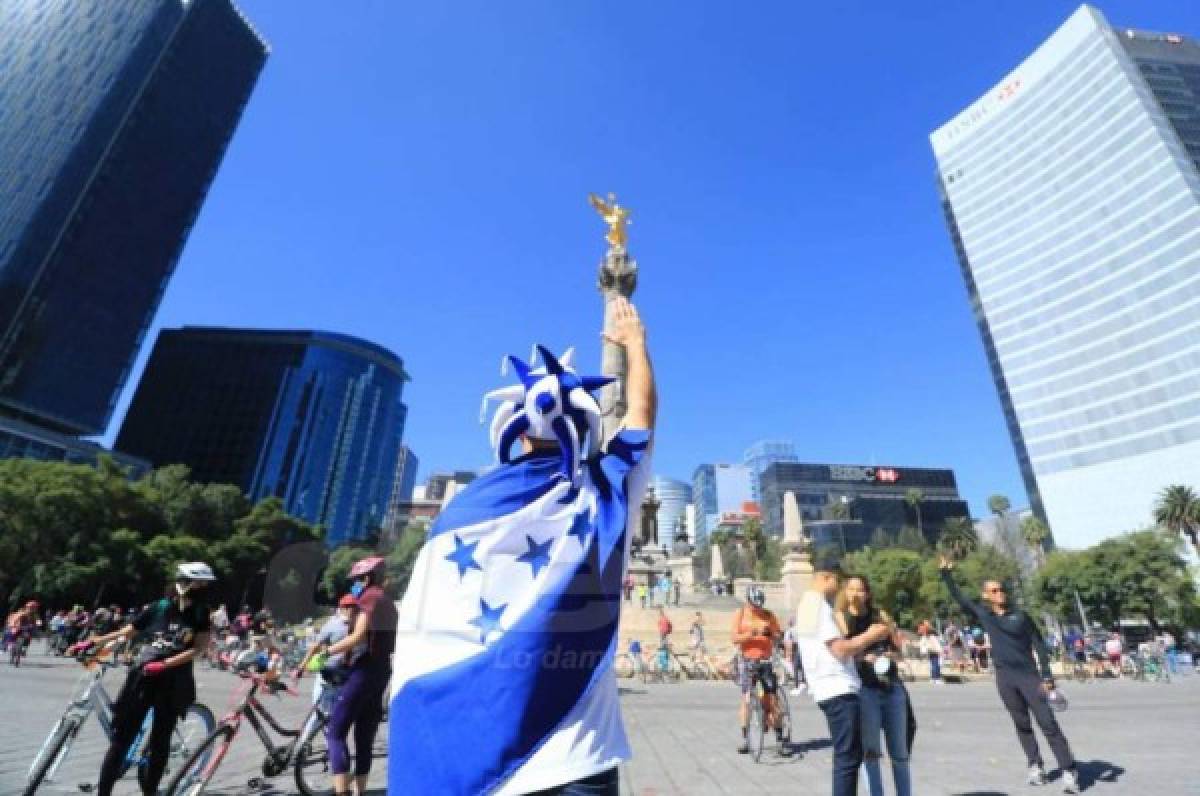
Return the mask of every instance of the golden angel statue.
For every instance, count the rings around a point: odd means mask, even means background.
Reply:
[[[624,249],[627,241],[627,226],[631,213],[630,209],[621,206],[617,203],[615,194],[609,193],[607,197],[607,202],[594,193],[588,195],[588,201],[601,217],[610,226],[605,238],[611,247]]]

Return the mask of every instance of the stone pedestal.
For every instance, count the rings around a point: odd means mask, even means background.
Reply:
[[[814,572],[803,528],[803,519],[794,493],[790,491],[784,494],[783,506],[784,512],[784,545],[786,550],[781,575],[787,614],[792,615],[802,596],[810,588]]]
[[[807,553],[799,552],[792,552],[785,556],[780,579],[784,589],[784,599],[788,616],[793,614],[803,594],[810,589],[814,572],[810,557]]]
[[[668,559],[666,563],[673,576],[679,578],[682,593],[690,593],[695,590],[697,583],[697,569],[691,555],[683,557],[673,557]]]

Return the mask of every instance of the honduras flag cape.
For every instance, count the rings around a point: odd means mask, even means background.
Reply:
[[[421,794],[524,793],[600,773],[629,757],[612,669],[629,524],[637,518],[647,466],[638,467],[649,442],[649,432],[624,430],[599,455],[587,461],[577,487],[562,477],[559,453],[528,455],[481,476],[457,496],[433,524],[400,607],[390,710],[388,792],[394,796]]]

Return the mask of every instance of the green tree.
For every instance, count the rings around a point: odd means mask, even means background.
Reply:
[[[1193,489],[1188,486],[1176,484],[1168,486],[1160,493],[1154,508],[1154,520],[1160,527],[1179,537],[1187,537],[1196,552],[1200,555],[1200,540],[1198,540],[1198,529],[1200,529],[1200,500]]]
[[[1022,520],[1020,529],[1022,538],[1025,544],[1032,550],[1036,567],[1041,567],[1045,559],[1045,544],[1050,536],[1050,530],[1046,524],[1033,514]]]
[[[1073,619],[1079,614],[1075,602],[1077,593],[1091,621],[1111,626],[1121,619],[1143,617],[1156,631],[1163,622],[1182,624],[1194,616],[1197,605],[1196,587],[1185,562],[1176,549],[1174,541],[1154,531],[1139,531],[1106,540],[1084,551],[1051,553],[1033,579],[1031,591],[1034,605],[1059,616]]]
[[[923,537],[924,533],[921,506],[925,496],[921,489],[913,487],[906,490],[905,495],[905,503],[914,510],[916,518],[918,531]]]
[[[970,520],[965,517],[953,517],[945,519],[939,541],[939,547],[952,559],[958,561],[964,560],[967,556],[978,548],[979,544],[978,536]]]
[[[190,483],[186,467],[175,466],[153,470],[137,481],[108,457],[101,457],[96,466],[17,459],[0,460],[0,591],[12,601],[35,596],[55,605],[74,603],[93,605],[101,600],[142,601],[159,594],[177,562],[198,559],[210,562],[223,580],[217,588],[231,588],[226,579],[242,570],[256,573],[288,538],[312,538],[311,529],[283,513],[278,503],[252,508],[235,486]]]
[[[356,561],[374,554],[371,548],[349,545],[345,545],[335,549],[330,553],[329,560],[321,579],[322,590],[327,600],[331,603],[335,603],[338,598],[348,590],[350,584],[348,577],[351,568]]]
[[[765,542],[762,554],[755,563],[755,576],[757,580],[773,582],[779,580],[782,574],[783,550],[781,541],[774,538],[768,538]]]
[[[428,531],[424,526],[412,524],[407,526],[400,531],[395,545],[386,557],[388,577],[393,592],[398,595],[403,593],[409,583],[416,560],[426,541]]]
[[[835,498],[831,498],[826,507],[826,513],[829,519],[837,521],[846,521],[851,519],[852,515],[850,501],[839,497]]]
[[[849,554],[843,560],[843,567],[847,573],[861,575],[868,579],[876,605],[888,611],[901,627],[913,628],[920,617],[928,616],[929,606],[924,596],[925,557],[917,552],[895,548],[891,549],[880,549],[868,548],[858,552]]]
[[[930,545],[920,530],[911,526],[904,526],[900,531],[896,538],[895,543],[896,547],[918,553],[927,554],[930,550]]]
[[[890,548],[894,546],[894,538],[883,528],[878,526],[873,533],[869,541],[869,547],[876,550],[882,550]]]
[[[979,543],[973,550],[958,561],[952,572],[952,576],[964,594],[977,599],[984,580],[998,580],[1005,583],[1012,589],[1016,588],[1019,565],[1015,559],[995,546]],[[920,597],[928,607],[940,616],[957,616],[962,613],[941,581],[936,555],[925,559]],[[1014,591],[1013,599],[1021,600],[1020,593]]]

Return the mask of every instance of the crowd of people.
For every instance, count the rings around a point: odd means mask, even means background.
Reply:
[[[385,594],[386,566],[383,558],[374,556],[358,561],[350,571],[350,590],[339,599],[335,614],[318,630],[311,619],[296,629],[277,627],[269,608],[254,613],[245,605],[232,618],[224,605],[211,609],[206,598],[216,575],[203,561],[180,564],[165,597],[137,608],[102,607],[90,612],[81,607],[43,612],[38,601],[30,601],[7,617],[3,643],[29,645],[34,637],[45,636],[48,652],[88,661],[99,654],[125,660],[130,670],[114,703],[110,745],[98,771],[95,793],[109,796],[125,768],[130,746],[138,735],[151,708],[154,712],[147,747],[147,766],[140,779],[147,792],[155,792],[163,776],[174,727],[197,697],[193,662],[208,656],[214,664],[271,681],[291,675],[297,682],[308,673],[314,675],[313,702],[321,702],[329,719],[325,729],[337,795],[364,794],[371,766],[373,741],[384,715],[384,698],[391,670],[391,654],[395,642],[396,612],[394,598]],[[349,737],[353,732],[356,755],[350,754]]]

